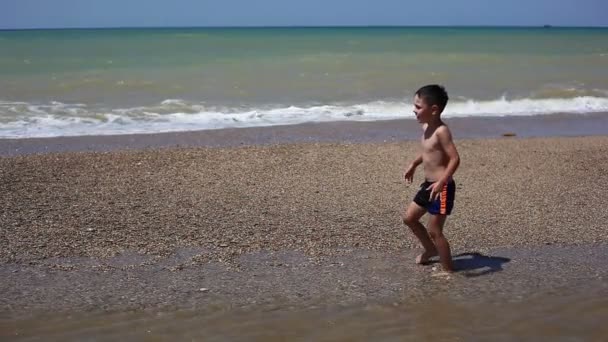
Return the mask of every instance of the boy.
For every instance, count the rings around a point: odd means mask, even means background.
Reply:
[[[460,159],[452,138],[450,130],[442,121],[440,116],[448,101],[448,95],[444,88],[438,85],[428,85],[421,88],[415,93],[414,102],[414,112],[418,121],[422,124],[423,134],[421,139],[422,149],[418,156],[406,169],[404,175],[406,183],[411,184],[417,166],[423,163],[425,180],[413,201],[407,208],[403,217],[403,221],[412,231],[422,244],[425,251],[416,258],[416,264],[427,264],[430,258],[437,255],[444,270],[452,273],[453,267],[450,246],[443,234],[443,228],[447,217],[452,211],[455,195],[455,184],[452,177],[459,165]],[[428,232],[419,220],[427,212],[431,215],[428,222]]]

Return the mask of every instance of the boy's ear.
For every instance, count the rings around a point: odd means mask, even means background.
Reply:
[[[431,109],[433,115],[437,115],[439,112],[439,107],[437,105],[433,105],[432,104]]]

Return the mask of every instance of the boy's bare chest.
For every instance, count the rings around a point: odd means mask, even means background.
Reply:
[[[434,134],[429,137],[422,136],[421,140],[421,144],[423,152],[428,153],[430,153],[438,150],[440,146],[439,145],[439,141],[436,135],[435,136]]]

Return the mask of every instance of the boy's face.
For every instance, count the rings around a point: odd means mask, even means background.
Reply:
[[[417,120],[421,123],[428,123],[433,120],[435,116],[438,112],[438,107],[435,105],[429,106],[423,98],[421,98],[417,95],[415,95],[414,100],[414,106],[413,110],[416,116]]]

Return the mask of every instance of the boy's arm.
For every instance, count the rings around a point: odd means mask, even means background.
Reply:
[[[410,169],[414,169],[418,166],[423,162],[423,159],[422,152],[419,152],[417,156],[412,162],[413,163],[409,164],[407,168]],[[428,124],[424,123],[422,127],[423,132],[427,130]]]
[[[446,128],[437,130],[437,134],[439,142],[448,159],[448,164],[445,169],[444,173],[439,180],[431,185],[428,189],[431,190],[430,195],[430,200],[435,200],[439,197],[444,185],[450,180],[453,174],[454,174],[460,163],[460,158],[452,139],[451,133],[448,128],[444,126]]]
[[[420,165],[423,161],[422,152],[420,152],[414,160],[408,166],[408,168],[415,168]]]
[[[460,159],[459,154],[453,141],[452,136],[450,131],[446,126],[446,129],[439,130],[437,133],[439,141],[443,149],[447,156],[448,160],[448,164],[445,169],[444,173],[440,180],[441,183],[445,184],[450,180],[457,169],[460,163]]]
[[[414,160],[411,164],[408,165],[404,171],[404,179],[406,183],[407,184],[408,184],[412,183],[414,175],[415,170],[417,166],[421,164],[423,160],[422,157],[422,153],[420,153]]]

